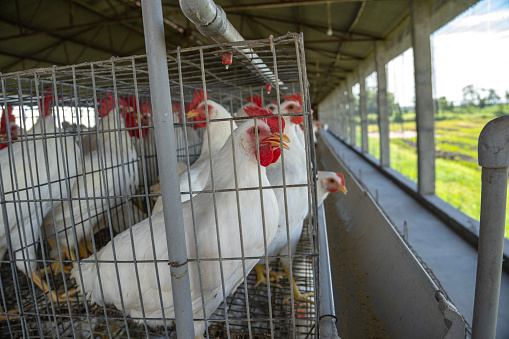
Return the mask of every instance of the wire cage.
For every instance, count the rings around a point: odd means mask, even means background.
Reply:
[[[168,255],[157,248],[157,213],[153,210],[160,195],[157,159],[168,155],[165,149],[156,149],[152,108],[151,110],[147,56],[133,56],[83,64],[31,70],[0,75],[1,92],[0,99],[10,125],[2,136],[0,189],[1,201],[0,278],[1,306],[0,337],[176,337],[173,315],[158,316],[144,310],[152,307],[163,309],[163,296],[169,289]],[[208,153],[205,166],[212,166],[213,124],[228,123],[228,134],[235,134],[234,126],[256,120],[245,114],[243,108],[252,103],[245,98],[257,95],[264,104],[274,102],[276,113],[285,95],[301,93],[302,111],[295,113],[279,113],[278,125],[281,129],[283,116],[304,116],[299,140],[290,140],[290,147],[301,147],[305,153],[305,181],[297,183],[287,182],[291,175],[282,167],[283,185],[276,186],[240,187],[236,184],[242,173],[235,173],[233,188],[222,189],[219,182],[225,174],[212,172],[206,187],[197,189],[192,185],[180,193],[184,196],[199,194],[189,203],[194,225],[199,222],[199,195],[213,195],[211,230],[218,236],[210,239],[210,244],[217,248],[218,257],[199,257],[201,243],[194,232],[186,233],[195,250],[188,247],[188,263],[197,267],[199,288],[195,302],[201,306],[206,304],[203,284],[206,277],[199,267],[213,261],[221,274],[220,282],[224,293],[213,313],[195,317],[195,321],[206,321],[204,337],[245,338],[306,338],[315,336],[318,317],[314,304],[294,300],[293,285],[285,278],[267,283],[255,286],[257,279],[251,268],[260,259],[270,262],[271,272],[283,270],[278,257],[293,260],[290,272],[302,292],[318,292],[318,250],[316,236],[316,176],[310,108],[302,38],[297,34],[288,34],[282,37],[181,49],[167,52],[175,136],[181,177],[191,176],[190,170],[206,145]],[[286,221],[292,211],[288,197],[298,189],[305,190],[307,216],[297,251],[269,256],[265,239],[263,253],[249,257],[249,239],[232,239],[225,244],[217,216],[225,209],[233,209],[241,217],[251,206],[222,206],[221,195],[257,191],[261,200],[264,192],[278,188],[283,191]],[[205,126],[185,116],[199,91],[207,93],[206,103],[213,101],[227,110],[229,117],[215,118],[207,105]],[[123,250],[135,252],[136,225],[144,222],[148,225],[142,238],[146,239],[148,258],[123,256]],[[90,291],[77,290],[77,283],[96,273],[102,301],[90,300]],[[231,263],[240,263],[245,273],[232,290],[224,290],[227,269]],[[135,298],[127,300],[121,291],[119,303],[109,303],[105,298],[109,288],[120,289],[128,284],[132,280]],[[155,273],[150,279],[159,297],[154,301],[143,295],[143,272],[149,266]],[[228,248],[242,242],[241,257],[225,257]],[[113,246],[113,257],[109,261],[97,255]],[[127,312],[132,302],[141,304],[142,313]],[[135,273],[127,279],[119,273],[128,266]],[[120,237],[127,238],[125,248],[114,247]],[[101,267],[108,267],[115,278],[108,280]],[[232,55],[234,61],[226,67],[222,59]],[[83,269],[84,263],[91,263],[92,273]],[[233,221],[234,229],[242,229],[241,223]],[[283,150],[280,161],[286,161]]]

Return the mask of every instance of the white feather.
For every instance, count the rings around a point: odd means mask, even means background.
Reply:
[[[51,211],[52,207],[58,208],[60,199],[66,199],[69,191],[76,181],[77,170],[80,165],[75,159],[80,159],[80,153],[74,142],[72,137],[59,138],[59,131],[56,129],[53,116],[49,115],[44,118],[39,118],[32,130],[27,132],[26,137],[39,140],[19,140],[0,152],[0,159],[2,180],[7,220],[4,220],[4,213],[0,213],[0,259],[7,250],[8,243],[6,228],[8,229],[11,243],[11,247],[15,254],[18,269],[27,274],[24,263],[30,260],[29,264],[33,272],[37,264],[31,260],[36,259],[36,248],[39,238],[43,218]],[[64,175],[68,170],[68,176]]]
[[[173,301],[163,212],[153,215],[152,219],[143,221],[132,228],[132,233],[128,230],[120,234],[97,253],[97,259],[104,261],[113,260],[113,245],[115,248],[117,259],[126,262],[132,261],[134,257],[131,240],[133,237],[137,260],[153,260],[155,256],[160,261],[157,266],[165,316],[169,318],[174,317]],[[99,264],[98,271],[94,259],[91,257],[81,263],[81,277],[77,266],[72,273],[80,289],[91,302],[101,304],[113,304],[120,310],[122,299],[126,313],[132,317],[142,317],[134,263],[120,263],[118,266],[121,294],[117,282],[117,276],[114,264],[104,262]],[[200,265],[203,287],[203,295],[207,318],[211,315],[223,300],[223,287],[227,295],[233,292],[257,262],[255,259],[245,260],[245,271],[242,267],[243,260],[223,260],[224,286],[222,286],[219,261],[202,261]],[[263,225],[259,190],[244,190],[238,192],[240,204],[244,250],[244,255],[248,257],[264,255]],[[233,192],[215,193],[222,258],[242,257],[237,207],[237,194]],[[200,258],[219,258],[212,194],[202,193],[193,198],[197,238]],[[241,146],[241,140],[254,125],[247,122],[237,130],[234,135],[238,188],[259,187],[258,165],[255,157]],[[144,308],[145,317],[162,318],[162,312],[154,263],[137,263]],[[229,138],[216,156],[214,171],[222,174],[215,178],[215,189],[234,189],[232,143]],[[279,214],[275,193],[270,189],[263,189],[266,240],[270,243],[275,236]],[[204,318],[197,264],[191,260],[189,267],[194,318]],[[188,258],[195,259],[196,253],[191,206],[189,201],[183,204],[184,223]],[[205,329],[203,321],[195,321],[195,335],[201,337]],[[260,175],[264,187],[270,184],[262,166]],[[163,320],[149,320],[148,324],[155,326],[163,324]],[[98,272],[102,281],[103,300],[99,287]],[[210,189],[210,181],[206,187]]]
[[[283,188],[275,188],[274,191],[276,195],[279,209],[279,225],[277,233],[273,241],[268,248],[268,256],[274,256],[281,255],[288,256],[288,241],[287,232],[289,232],[290,238],[290,245],[292,256],[295,254],[297,245],[301,235],[304,219],[308,212],[308,186],[302,187],[286,187],[286,196],[288,215],[288,224],[286,219],[285,196]],[[306,156],[304,146],[301,142],[303,131],[297,126],[291,122],[290,117],[284,117],[286,126],[285,133],[290,139],[289,150],[282,149],[283,153],[279,161],[271,165],[267,169],[267,176],[272,186],[283,186],[282,159],[284,155],[284,168],[286,185],[308,184],[306,161]],[[280,260],[285,266],[289,267],[291,263],[288,257],[285,257]],[[264,259],[259,262],[264,264]]]
[[[125,202],[124,196],[134,194],[137,187],[139,178],[138,173],[137,154],[130,136],[125,130],[124,122],[116,110],[111,110],[106,117],[100,120],[98,128],[98,134],[88,134],[83,139],[82,145],[84,149],[91,144],[95,144],[83,157],[85,175],[80,175],[73,188],[71,194],[71,205],[66,201],[56,206],[54,215],[49,213],[44,221],[44,225],[47,237],[53,235],[56,229],[59,239],[59,244],[63,245],[70,249],[76,248],[74,230],[78,243],[86,236],[90,239],[93,235],[93,231],[98,222],[104,217],[102,213],[107,211],[108,207],[112,210]],[[102,199],[96,198],[116,196],[118,198]],[[57,253],[53,252],[50,256],[57,257]]]
[[[189,192],[189,177],[191,180],[191,187],[193,191],[199,191],[203,190],[210,175],[210,157],[214,158],[215,154],[220,150],[231,133],[231,128],[230,121],[225,120],[223,121],[210,121],[208,128],[205,129],[201,151],[199,158],[190,166],[189,171],[184,171],[180,176],[180,192]],[[206,101],[212,108],[210,115],[210,119],[224,119],[231,118],[230,113],[220,105],[210,100]],[[152,211],[154,214],[163,211],[162,198],[159,196]],[[181,202],[189,201],[190,194],[181,194]],[[236,123],[232,120],[233,129],[237,128]],[[210,134],[210,146],[208,136]]]

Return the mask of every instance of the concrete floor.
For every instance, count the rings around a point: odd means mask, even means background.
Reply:
[[[477,255],[476,249],[451,230],[439,219],[409,196],[364,159],[327,132],[323,132],[320,141],[325,142],[336,152],[352,173],[373,196],[378,197],[378,203],[391,222],[402,232],[405,224],[408,236],[407,240],[423,261],[429,268],[428,273],[435,276],[437,281],[448,295],[468,324],[472,324]],[[386,338],[382,323],[377,323],[377,316],[369,307],[369,298],[356,289],[359,284],[354,281],[367,272],[356,272],[355,261],[355,253],[348,252],[348,235],[344,227],[330,228],[329,223],[337,223],[338,218],[335,214],[333,201],[328,201],[326,207],[329,236],[329,245],[331,249],[331,258],[335,257],[332,253],[339,257],[352,258],[350,266],[345,268],[345,281],[334,283],[334,292],[339,295],[349,295],[359,303],[368,305],[368,307],[347,307],[346,311],[342,304],[352,302],[342,298],[338,298],[337,313],[348,319],[338,325],[342,339],[355,338]],[[497,338],[509,338],[509,276],[504,272],[502,279],[499,313],[497,325]],[[354,329],[362,325],[356,319],[373,318],[374,332],[366,329],[353,333]],[[326,147],[322,144],[318,146],[318,162],[320,163],[320,147]],[[345,264],[336,264],[332,258],[332,266],[340,267]],[[344,314],[345,311],[351,313],[355,310],[359,311],[354,314]]]

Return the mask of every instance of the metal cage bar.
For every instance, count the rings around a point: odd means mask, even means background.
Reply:
[[[282,37],[179,49],[166,52],[167,74],[159,69],[162,80],[169,83],[167,103],[180,106],[168,111],[166,126],[155,120],[162,111],[152,97],[149,56],[135,56],[47,69],[38,69],[0,75],[3,107],[11,106],[21,132],[13,137],[8,133],[0,142],[0,155],[8,159],[0,172],[1,218],[28,227],[11,233],[24,240],[20,250],[5,238],[5,258],[0,259],[0,295],[5,321],[0,323],[0,337],[85,337],[136,338],[152,336],[172,337],[184,335],[174,325],[173,298],[167,295],[169,288],[183,296],[171,281],[164,218],[153,210],[158,198],[169,192],[161,182],[173,155],[183,173],[187,173],[185,190],[180,182],[180,197],[189,196],[190,202],[182,204],[187,210],[185,259],[193,288],[192,324],[204,323],[204,337],[266,337],[279,338],[317,336],[318,312],[314,305],[297,301],[283,302],[294,293],[291,280],[270,281],[255,288],[256,278],[250,271],[255,263],[264,259],[266,271],[282,270],[277,259],[290,260],[289,272],[303,292],[319,291],[316,207],[316,169],[312,139],[312,126],[302,36],[290,34]],[[245,96],[259,95],[263,103],[279,100],[279,110],[284,96],[298,92],[302,94],[302,113],[277,112],[279,142],[283,142],[281,121],[303,115],[302,145],[306,163],[301,167],[306,178],[300,182],[291,182],[283,166],[281,184],[267,184],[260,157],[253,185],[243,185],[244,167],[237,155],[244,147],[230,139],[231,180],[226,186],[220,182],[226,173],[216,171],[215,155],[206,151],[214,142],[212,135],[215,125],[224,124],[229,136],[236,136],[239,124],[252,123],[259,127],[262,120],[246,116],[243,110],[247,102]],[[309,217],[304,220],[301,240],[296,249],[280,253],[269,253],[270,237],[276,225],[266,222],[273,216],[265,214],[259,223],[260,251],[253,252],[248,216],[253,208],[242,203],[246,194],[256,194],[253,204],[262,215],[268,206],[266,194],[276,189],[288,197],[299,187],[306,192]],[[207,104],[218,103],[229,113],[228,117],[216,117],[205,104],[205,128],[197,126],[198,122],[185,115],[197,89],[208,91]],[[267,80],[252,70],[251,63],[242,62],[249,54],[238,52],[251,49],[274,74],[275,88],[269,93],[265,92]],[[200,202],[207,194],[212,200],[209,208],[214,235],[207,244],[198,239],[202,231]],[[211,265],[217,265],[219,306],[209,310],[206,298]],[[202,153],[204,162],[211,173],[209,186],[199,187],[189,174]],[[232,197],[228,210],[234,221],[228,231],[238,236],[229,239],[221,222],[225,206],[220,203],[226,194]],[[44,292],[18,268],[31,266],[46,284]],[[220,60],[224,50],[239,56],[227,70]],[[42,161],[30,163],[13,151],[18,150],[40,155]],[[234,285],[226,273],[231,265],[238,267],[238,280]],[[162,128],[167,135],[162,145],[154,131]],[[47,186],[56,188],[51,196],[41,194]],[[23,221],[20,214],[28,215],[28,206],[35,217]],[[214,255],[203,254],[209,245],[216,248]],[[30,247],[37,250],[35,255],[22,257]],[[287,202],[285,219],[291,218],[291,205]],[[149,280],[153,289],[152,299],[146,293]],[[41,227],[39,238],[32,240],[36,227]],[[181,209],[178,196],[169,200]],[[284,151],[279,161],[288,161],[288,155]],[[4,233],[12,226],[0,225]],[[298,147],[297,139],[289,147]],[[93,289],[86,284],[94,280]],[[263,146],[257,141],[257,152]],[[233,244],[239,250],[229,251]],[[46,127],[38,131],[32,127]]]

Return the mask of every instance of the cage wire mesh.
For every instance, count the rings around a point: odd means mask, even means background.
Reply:
[[[132,300],[122,300],[117,304],[87,301],[83,294],[76,292],[76,279],[88,279],[81,270],[84,258],[94,264],[94,273],[102,265],[111,264],[117,275],[113,280],[99,280],[102,298],[111,286],[126,286],[117,273],[128,265],[135,267],[133,276],[135,300],[148,308],[151,302],[161,309],[162,300],[145,300],[141,297],[140,270],[150,265],[156,273],[153,278],[159,296],[168,291],[169,275],[165,277],[168,258],[158,252],[146,260],[122,257],[121,247],[110,261],[97,259],[95,253],[108,246],[117,234],[133,237],[133,226],[144,220],[151,225],[145,236],[150,246],[155,246],[157,234],[152,228],[157,221],[153,210],[160,195],[157,158],[166,156],[165,149],[156,150],[146,56],[133,56],[77,65],[32,70],[1,75],[1,102],[5,110],[13,113],[7,118],[13,128],[6,130],[1,141],[1,252],[0,289],[1,293],[0,336],[5,337],[176,337],[172,316],[156,317],[143,311],[137,315],[126,313]],[[304,147],[306,163],[301,168],[306,177],[305,182],[275,187],[284,190],[286,214],[291,208],[286,200],[294,188],[306,188],[308,214],[296,253],[269,256],[271,272],[282,271],[279,258],[293,259],[292,273],[301,292],[317,292],[317,266],[316,221],[312,217],[316,198],[314,152],[310,142],[312,128],[302,40],[298,34],[289,34],[279,38],[180,49],[167,52],[179,171],[186,176],[189,168],[201,154],[202,144],[208,144],[206,131],[214,124],[226,121],[233,132],[233,125],[254,120],[246,116],[242,108],[249,104],[247,98],[258,94],[263,104],[283,102],[283,95],[302,93],[302,113],[284,114],[290,117],[304,115],[300,140],[291,140],[290,147]],[[243,338],[315,337],[316,308],[312,303],[284,301],[291,294],[293,301],[292,283],[285,278],[278,280],[281,287],[256,285],[257,278],[245,265],[266,258],[265,253],[252,257],[223,257],[219,249],[219,257],[199,257],[200,263],[217,262],[221,269],[230,262],[243,262],[247,277],[238,281],[231,294],[221,297],[222,304],[211,314],[206,314],[207,326],[206,337]],[[208,112],[206,128],[184,116],[197,90],[207,90],[208,102],[214,101],[230,112],[230,117],[217,119]],[[214,215],[226,208],[236,209],[241,216],[250,206],[220,206],[221,189],[205,189],[201,194],[214,194]],[[226,189],[225,192],[266,191],[274,186]],[[227,52],[233,52],[234,62],[227,68],[220,58]],[[203,212],[191,204],[193,219]],[[202,289],[195,303],[204,304]],[[194,254],[189,256],[190,265],[198,263]],[[239,239],[222,244],[223,251]],[[218,181],[223,173],[216,173],[211,182]],[[70,272],[73,267],[80,273],[72,278]],[[206,165],[210,166],[212,157],[210,149]],[[209,241],[218,247],[218,237]],[[244,238],[244,247],[247,252],[250,245]],[[222,287],[228,277],[221,277]],[[269,94],[267,84],[273,84]],[[253,60],[252,51],[259,57]],[[135,245],[128,242],[133,251]]]

